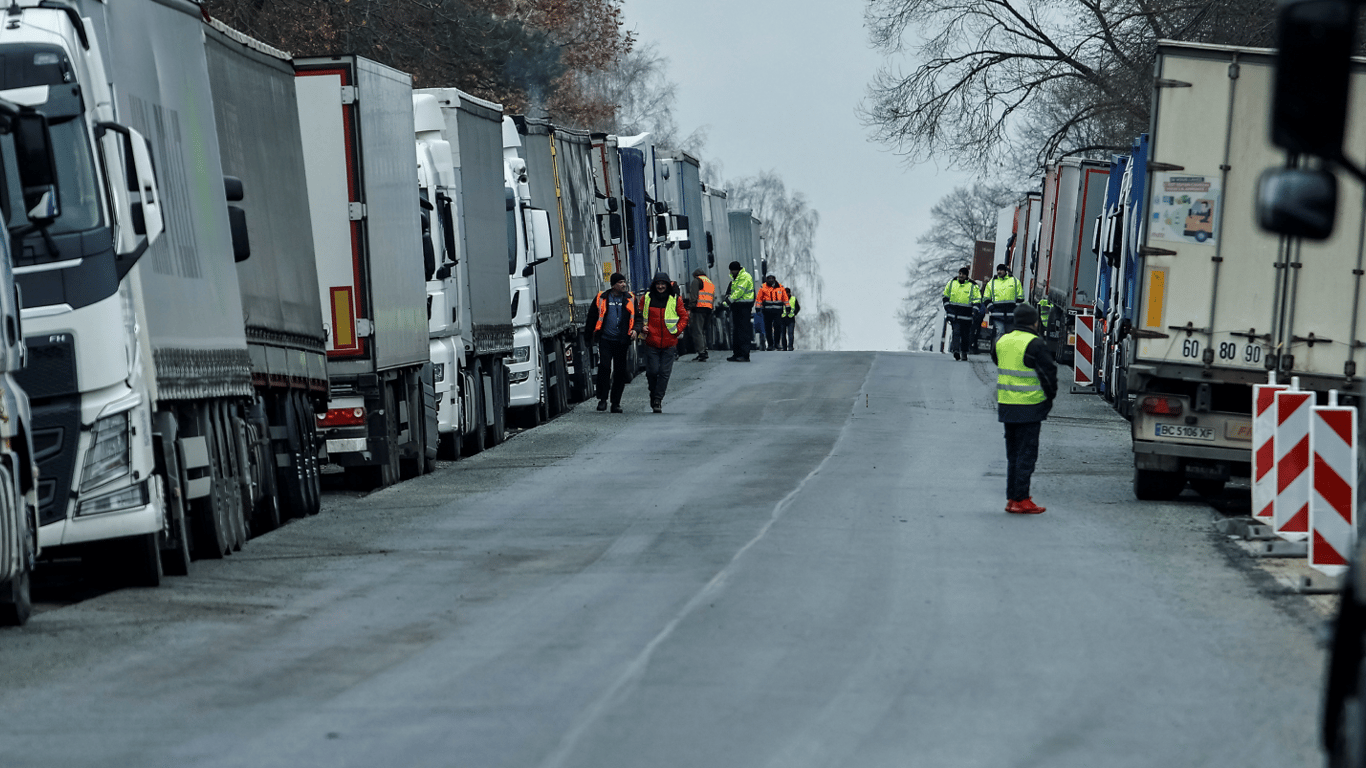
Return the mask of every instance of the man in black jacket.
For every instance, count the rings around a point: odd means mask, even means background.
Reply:
[[[630,345],[635,336],[634,323],[635,300],[628,289],[626,277],[620,273],[613,273],[610,278],[611,288],[598,295],[589,310],[585,324],[590,330],[589,344],[596,338],[599,350],[599,356],[596,388],[598,412],[607,410],[609,395],[612,413],[623,413],[620,403],[624,388],[629,379],[627,360]]]
[[[1046,510],[1033,502],[1030,493],[1030,482],[1037,458],[1041,422],[1047,418],[1057,393],[1056,365],[1043,339],[1039,337],[1038,312],[1033,306],[1023,303],[1016,306],[1013,314],[1014,330],[993,341],[992,357],[998,368],[997,400],[999,421],[1004,424],[1007,455],[1007,500],[1005,511],[1014,514],[1039,514]]]

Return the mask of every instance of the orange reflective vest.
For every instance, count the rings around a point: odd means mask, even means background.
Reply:
[[[714,304],[715,288],[713,283],[706,276],[697,276],[702,283],[702,287],[696,297],[696,302],[695,306],[700,309],[708,309],[712,308]]]
[[[598,316],[594,330],[595,334],[601,332],[607,309],[606,295],[612,291],[601,292],[597,297],[596,304]],[[634,327],[635,300],[632,293],[628,292],[623,295],[627,321],[626,327],[628,331]]]

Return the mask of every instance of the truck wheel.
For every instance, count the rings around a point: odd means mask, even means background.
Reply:
[[[566,345],[563,340],[557,340],[556,344],[558,352],[556,367],[556,377],[559,385],[556,389],[556,405],[558,413],[562,414],[567,412],[571,401],[570,391],[572,385],[569,378],[567,361],[565,357]]]
[[[31,615],[32,608],[31,595],[31,574],[28,563],[25,561],[19,574],[9,581],[0,582],[0,625],[9,626],[23,626]]]
[[[19,528],[23,532],[22,547],[20,554],[19,572],[12,578],[4,582],[0,582],[0,625],[21,626],[30,618],[32,608],[31,593],[31,570],[36,552],[35,534],[29,530],[33,520],[26,516],[23,524]],[[4,493],[4,507],[9,507],[16,501],[12,481],[8,467],[0,467],[0,493]],[[11,514],[13,509],[4,509],[4,513]]]
[[[392,385],[384,384],[383,389],[386,436],[385,440],[387,459],[381,464],[351,468],[348,474],[354,487],[360,490],[374,491],[390,486],[398,482],[401,474],[398,435],[398,411]]]
[[[301,445],[301,454],[304,470],[304,479],[305,515],[317,515],[321,509],[321,469],[318,453],[319,442],[317,428],[317,421],[312,405],[304,393],[294,393],[295,411],[299,426]]]
[[[1153,470],[1135,469],[1133,484],[1136,499],[1143,500],[1165,501],[1174,499],[1179,495],[1185,484],[1183,476],[1179,473]]]
[[[164,574],[175,576],[188,576],[191,559],[190,546],[182,498],[179,494],[174,499],[168,488],[163,487],[165,491],[166,514],[168,518],[168,531],[164,544],[170,544],[161,549],[162,570]],[[180,493],[178,481],[176,495]],[[168,467],[168,472],[173,469]],[[178,467],[174,471],[178,472]]]
[[[495,360],[490,363],[490,382],[492,389],[493,412],[491,415],[487,445],[491,447],[501,444],[504,440],[506,435],[506,417],[508,397],[508,379],[507,372],[501,361]]]
[[[228,514],[221,487],[222,466],[217,440],[211,425],[207,406],[201,404],[194,409],[193,416],[190,420],[193,425],[191,436],[204,436],[209,454],[209,477],[211,489],[208,495],[191,501],[190,509],[193,550],[195,558],[219,559],[223,557],[231,547]]]
[[[475,360],[466,380],[469,384],[466,395],[472,399],[473,424],[468,441],[463,439],[461,446],[465,451],[467,456],[483,452],[486,446],[486,431],[484,426],[486,422],[484,392],[483,388],[484,382],[482,374],[483,366],[483,361]]]
[[[274,421],[285,426],[285,445],[277,445],[274,450],[284,449],[279,457],[284,459],[284,466],[279,466],[277,460],[276,482],[285,503],[286,516],[301,518],[309,514],[309,499],[306,491],[307,479],[307,463],[304,457],[305,451],[298,400],[291,391],[277,401],[273,410],[275,414]]]
[[[230,516],[233,551],[240,551],[244,545],[248,534],[246,526],[246,510],[244,502],[242,478],[244,468],[239,465],[240,450],[237,440],[238,435],[234,417],[228,403],[220,402],[214,404],[215,426],[222,447],[223,489]]]
[[[412,376],[403,396],[408,405],[408,430],[413,456],[405,459],[400,454],[400,468],[399,479],[404,480],[416,478],[422,474],[425,463],[426,439],[425,396],[420,377]]]
[[[118,552],[120,564],[124,566],[123,575],[128,586],[147,587],[159,587],[163,573],[160,552],[158,534],[154,532],[118,540],[119,544]]]

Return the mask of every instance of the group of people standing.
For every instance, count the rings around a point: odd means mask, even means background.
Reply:
[[[687,299],[665,271],[656,273],[648,290],[638,297],[630,292],[626,276],[614,272],[609,278],[610,288],[597,296],[585,322],[600,350],[596,389],[599,411],[623,412],[620,399],[630,375],[627,369],[630,346],[637,338],[641,339],[652,412],[660,413],[682,334],[691,327],[690,337],[698,362],[708,361],[708,336],[717,294],[716,288],[703,269],[696,269],[689,287]],[[794,293],[780,285],[771,274],[756,292],[753,279],[738,262],[730,262],[731,281],[719,305],[732,313],[732,362],[750,362],[750,344],[757,324],[761,329],[761,348],[791,350],[800,306]]]
[[[1010,273],[1006,264],[997,264],[995,277],[981,287],[969,277],[969,269],[965,267],[945,286],[942,299],[948,321],[953,329],[950,349],[956,360],[966,360],[968,355],[976,346],[978,328],[983,318],[989,316],[994,338],[1000,338],[1011,324],[1015,307],[1025,299],[1022,283]]]

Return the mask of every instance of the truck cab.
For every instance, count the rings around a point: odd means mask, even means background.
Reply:
[[[548,211],[532,207],[530,186],[526,162],[519,154],[521,140],[512,118],[503,118],[505,189],[510,266],[509,286],[514,333],[513,351],[507,362],[509,381],[509,412],[521,412],[533,425],[547,415],[545,357],[538,325],[539,306],[535,278],[535,267],[549,260],[553,254]]]
[[[106,540],[133,544],[143,573],[158,575],[156,537],[164,528],[162,485],[152,480],[156,464],[151,438],[154,391],[148,349],[139,343],[138,328],[143,325],[135,283],[125,279],[163,229],[149,142],[137,132],[115,122],[113,98],[94,26],[69,4],[26,0],[13,4],[0,35],[0,54],[7,62],[0,80],[0,98],[44,111],[50,123],[60,185],[59,203],[62,214],[51,226],[27,230],[14,238],[13,271],[21,291],[30,365],[19,377],[33,401],[33,426],[40,477],[38,485],[39,543],[45,547],[85,545]]]

